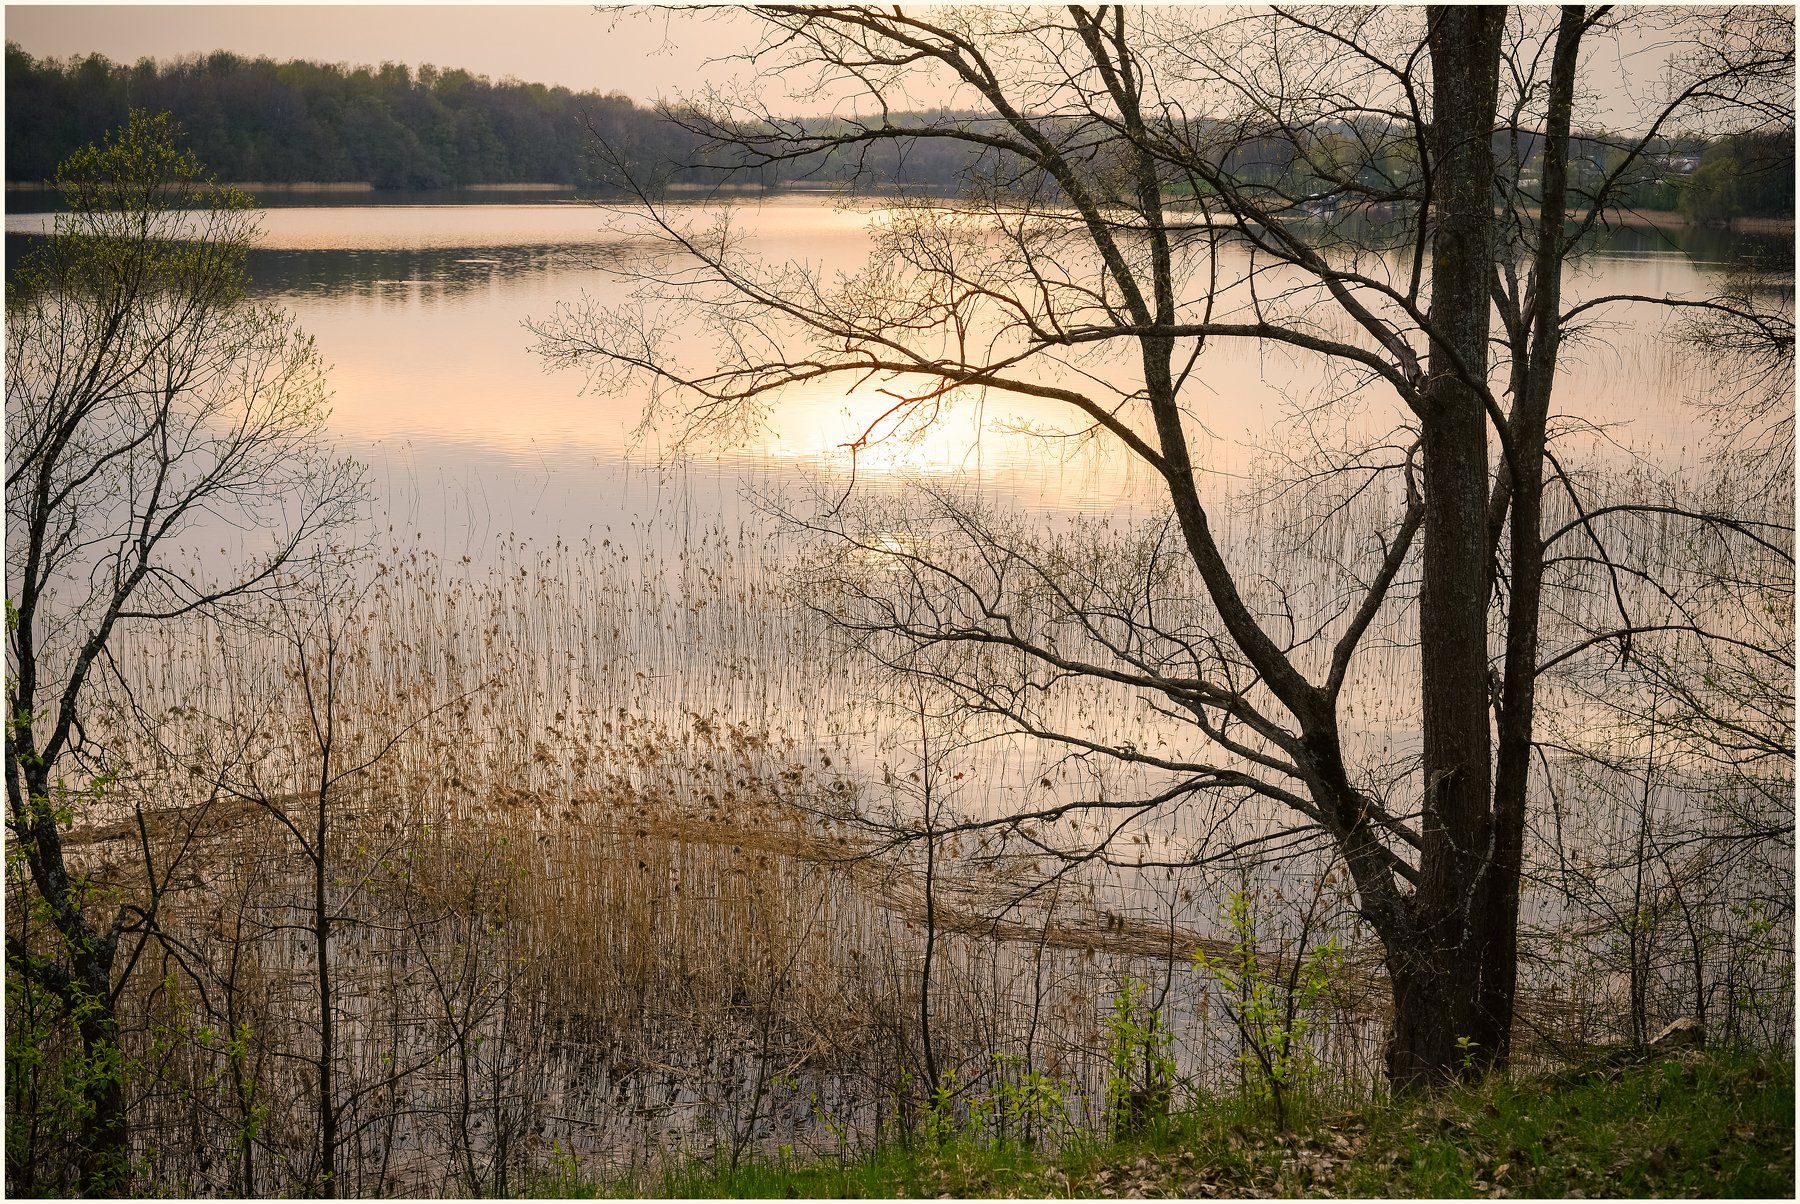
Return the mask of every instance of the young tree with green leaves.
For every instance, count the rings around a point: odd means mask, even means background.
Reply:
[[[87,1194],[121,1194],[130,1184],[125,1085],[116,1003],[131,967],[157,930],[155,874],[149,898],[103,907],[63,844],[72,825],[132,816],[135,803],[110,795],[107,740],[85,722],[120,641],[134,627],[171,620],[276,589],[283,567],[354,517],[363,488],[360,468],[331,456],[320,438],[327,411],[323,364],[311,340],[282,311],[255,302],[246,291],[246,258],[258,228],[247,195],[218,187],[178,142],[170,119],[134,112],[124,129],[67,160],[56,179],[69,210],[14,273],[7,294],[7,612],[6,747],[8,866],[24,877],[13,897],[37,923],[27,940],[22,919],[8,927],[7,975],[55,998],[81,1042],[81,1125],[66,1141],[77,1189]],[[236,544],[237,554],[210,555],[221,544]]]

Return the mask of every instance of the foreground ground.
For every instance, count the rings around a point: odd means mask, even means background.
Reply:
[[[576,1177],[537,1190],[582,1195],[655,1195],[681,1197],[977,1197],[1000,1196],[1145,1197],[1334,1196],[1363,1197],[1658,1197],[1793,1198],[1795,1188],[1794,1065],[1693,1053],[1662,1060],[1458,1090],[1430,1101],[1368,1103],[1354,1109],[1320,1105],[1287,1136],[1237,1102],[1211,1104],[1173,1118],[1155,1132],[1117,1143],[1075,1142],[1056,1156],[962,1140],[931,1149],[891,1149],[839,1162],[756,1164],[726,1175],[700,1166],[658,1181],[593,1186]]]

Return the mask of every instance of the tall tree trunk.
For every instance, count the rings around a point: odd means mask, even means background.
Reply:
[[[1509,1062],[1517,977],[1517,940],[1527,792],[1532,744],[1543,565],[1541,521],[1547,418],[1557,364],[1561,326],[1561,265],[1567,201],[1568,150],[1579,47],[1586,26],[1583,6],[1566,6],[1562,10],[1550,79],[1539,220],[1531,281],[1530,333],[1522,386],[1513,408],[1511,430],[1514,452],[1509,534],[1511,578],[1496,762],[1494,863],[1488,879],[1487,916],[1489,938],[1481,955],[1479,1008],[1474,1036],[1484,1060],[1499,1066]]]
[[[53,789],[49,772],[23,732],[8,734],[8,760],[14,768],[8,788],[24,795],[10,800],[14,813],[25,818],[17,829],[21,850],[69,960],[68,974],[53,985],[82,1040],[84,1065],[81,1086],[86,1115],[73,1156],[82,1195],[113,1197],[125,1193],[129,1178],[129,1147],[123,1078],[124,1068],[111,981],[117,946],[115,933],[99,931],[81,909],[80,887],[67,871],[60,834],[52,810]],[[34,973],[32,962],[24,959],[18,966],[21,973]]]
[[[82,1194],[89,1197],[110,1197],[124,1194],[128,1183],[129,1161],[126,1109],[123,1079],[123,1055],[115,1011],[109,998],[111,957],[90,956],[78,959],[78,969],[84,981],[84,996],[101,1001],[78,1022],[86,1066],[84,1101],[90,1111],[80,1165]]]
[[[1457,1071],[1460,1038],[1473,1035],[1478,987],[1476,960],[1484,936],[1485,880],[1492,853],[1490,737],[1486,639],[1489,562],[1485,542],[1488,477],[1487,419],[1481,394],[1487,371],[1494,219],[1494,171],[1491,137],[1495,122],[1504,8],[1441,7],[1430,10],[1428,35],[1433,71],[1430,354],[1421,410],[1424,509],[1420,616],[1424,806],[1420,884],[1413,906],[1411,947],[1389,951],[1394,997],[1394,1030],[1388,1053],[1390,1079],[1402,1088],[1443,1080]]]

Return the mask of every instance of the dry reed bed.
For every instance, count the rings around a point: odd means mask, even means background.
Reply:
[[[333,907],[349,1161],[362,1191],[488,1191],[542,1166],[552,1147],[627,1166],[680,1147],[734,1158],[753,1148],[866,1136],[911,1121],[919,1090],[917,997],[924,904],[918,841],[892,848],[833,817],[888,802],[872,784],[906,754],[907,731],[778,578],[789,549],[751,526],[692,529],[673,544],[649,523],[580,543],[502,544],[492,564],[452,566],[397,548],[360,594],[308,612],[339,615],[340,765],[383,754],[332,792]],[[137,634],[109,720],[123,777],[114,797],[71,841],[133,891],[138,825],[118,808],[142,800],[158,857],[186,856],[166,914],[186,941],[134,990],[137,1052],[160,1068],[143,1100],[145,1138],[194,1191],[290,1191],[306,1185],[312,1085],[303,1070],[319,1024],[306,984],[304,864],[274,814],[306,815],[320,751],[295,683],[319,651],[285,643],[266,625],[201,624]],[[1043,890],[1050,868],[1000,850],[946,849],[934,887],[938,945],[932,1019],[943,1062],[991,1085],[996,1053],[1058,1077],[1076,1098],[1104,1093],[1107,1009],[1127,975],[1151,982],[1165,1007],[1181,1069],[1193,1083],[1228,1084],[1236,1075],[1232,1030],[1186,957],[1220,951],[1219,896],[1241,880],[1221,871],[1183,879],[1098,863]],[[1718,778],[1661,767],[1654,807],[1629,806],[1642,743],[1631,713],[1601,710],[1637,686],[1573,674],[1548,688],[1588,704],[1573,726],[1609,740],[1612,764],[1547,760],[1556,827],[1534,832],[1524,1041],[1535,1048],[1617,1035],[1623,861],[1569,870],[1582,842],[1623,849],[1650,814],[1674,842],[1708,828]],[[1264,607],[1289,604],[1271,582],[1310,571],[1309,604],[1350,590],[1342,565],[1390,499],[1374,493],[1321,507],[1322,487],[1263,499],[1257,522],[1221,522]],[[1403,777],[1417,721],[1407,708],[1412,632],[1399,605],[1378,624],[1350,687],[1365,767]],[[1354,947],[1319,1050],[1336,1080],[1374,1081],[1386,993],[1367,947]],[[1733,909],[1792,867],[1762,850],[1731,865],[1681,866],[1650,893],[1664,925],[1694,921],[1693,886],[1707,884],[1701,922],[1732,932]],[[1016,743],[995,742],[965,765],[983,794],[957,803],[981,815],[1035,796],[1049,759]],[[1127,693],[1071,689],[1054,704],[1101,735],[1181,739]],[[1722,554],[1667,522],[1630,530],[1632,547],[1703,579]],[[1190,847],[1210,817],[1187,812],[1154,815],[1125,837],[1158,854]],[[1131,546],[1151,529],[1073,518],[1049,533],[1066,548]],[[1594,565],[1567,566],[1572,602],[1546,638],[1602,619]],[[1710,946],[1701,970],[1791,950],[1777,911],[1770,940]],[[1661,954],[1648,973],[1663,1008],[1683,1008],[1679,958]],[[1262,875],[1261,888],[1295,897],[1318,870],[1304,861]],[[1741,595],[1697,584],[1691,598],[1718,611]],[[1327,927],[1353,942],[1354,919],[1337,904]],[[244,1024],[252,1047],[233,1053],[218,1038]],[[254,1118],[249,1164],[230,1138]],[[1271,908],[1271,965],[1288,930]],[[209,808],[190,803],[219,781],[232,783]],[[1780,586],[1779,566],[1750,565]]]

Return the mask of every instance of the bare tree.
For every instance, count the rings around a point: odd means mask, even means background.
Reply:
[[[349,520],[360,494],[360,469],[331,459],[318,440],[326,412],[322,365],[312,344],[284,314],[246,299],[244,258],[256,227],[247,196],[211,185],[192,155],[177,148],[169,121],[136,113],[115,139],[72,157],[57,179],[70,211],[12,277],[7,309],[8,831],[56,937],[44,945],[8,938],[8,968],[56,994],[80,1035],[87,1060],[85,1130],[72,1139],[83,1191],[114,1195],[127,1185],[127,1138],[115,1008],[120,940],[153,924],[154,917],[135,905],[101,916],[89,904],[84,879],[66,860],[61,837],[68,823],[106,815],[106,749],[84,729],[84,704],[117,639],[129,629],[211,609],[273,588],[284,563]],[[200,554],[199,537],[216,546],[224,533],[239,545],[241,557],[221,565]]]
[[[1653,108],[1597,183],[1573,182],[1584,51],[1617,30],[1610,7],[1165,12],[1116,6],[956,11],[763,6],[769,36],[748,59],[845,97],[833,122],[786,120],[745,99],[717,97],[669,114],[751,166],[804,172],[881,148],[951,141],[976,150],[960,201],[897,206],[877,226],[867,270],[831,278],[807,263],[761,264],[729,225],[687,222],[610,156],[671,255],[640,271],[637,304],[607,312],[577,305],[536,327],[550,362],[586,366],[600,385],[647,378],[690,431],[732,428],[790,386],[841,378],[870,416],[851,450],[931,426],[950,406],[997,394],[1064,411],[1063,433],[1103,441],[1153,472],[1169,514],[1130,549],[1070,550],[939,493],[901,543],[841,509],[801,521],[833,540],[813,600],[883,664],[937,680],[974,717],[1164,779],[1142,798],[1060,802],[983,821],[1084,859],[1045,832],[1076,812],[1103,816],[1106,837],[1135,817],[1177,806],[1255,821],[1235,851],[1329,848],[1350,871],[1364,919],[1384,947],[1394,1009],[1388,1068],[1396,1085],[1425,1084],[1509,1057],[1516,994],[1518,919],[1541,683],[1548,671],[1673,626],[1709,642],[1724,634],[1693,616],[1649,624],[1620,596],[1618,613],[1542,649],[1546,593],[1587,584],[1546,570],[1558,540],[1589,539],[1604,576],[1617,559],[1616,536],[1553,449],[1556,380],[1565,340],[1610,306],[1691,298],[1563,297],[1564,262],[1609,215],[1662,134],[1689,119],[1783,121],[1776,98],[1792,89],[1792,27],[1736,10],[1689,15]],[[1207,351],[1240,342],[1319,362],[1340,394],[1379,398],[1394,409],[1391,435],[1318,460],[1284,492],[1308,517],[1288,565],[1232,544],[1215,521],[1227,503],[1195,454]],[[1416,646],[1418,752],[1379,762],[1358,745],[1348,710],[1382,663],[1390,693],[1406,684],[1393,661]],[[1085,687],[1117,690],[1154,726],[1185,724],[1184,748],[1098,734],[1046,700]],[[1791,561],[1790,528],[1755,528],[1690,506],[1683,519]],[[931,114],[900,110],[908,82],[922,76],[955,98]],[[1345,549],[1324,565],[1312,547],[1324,532]]]

